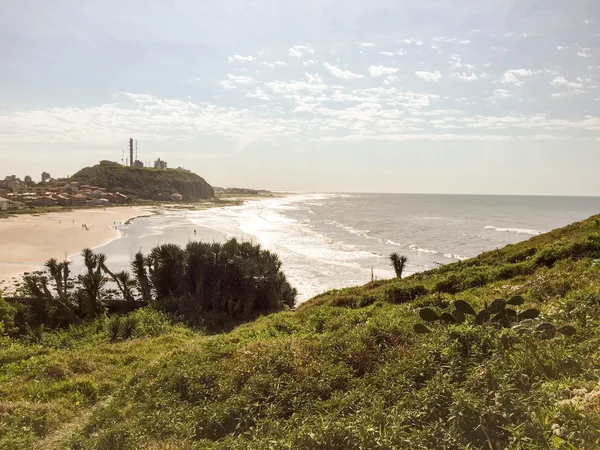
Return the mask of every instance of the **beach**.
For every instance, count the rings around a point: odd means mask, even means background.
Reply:
[[[25,214],[15,215],[5,219],[0,219],[0,289],[5,290],[13,285],[23,272],[39,270],[48,258],[68,259],[87,247],[93,248],[101,246],[121,236],[118,227],[134,217],[153,215],[156,211],[156,207],[138,206],[123,206],[106,208],[86,209],[40,214]]]

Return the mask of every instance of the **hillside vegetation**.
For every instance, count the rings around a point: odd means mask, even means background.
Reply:
[[[108,318],[61,331],[30,333],[25,341],[5,338],[0,351],[0,448],[31,448],[37,441],[45,448],[99,449],[593,449],[600,448],[600,215],[584,221],[472,259],[401,279],[374,282],[364,286],[326,292],[294,310],[268,315],[225,334],[206,337],[201,331],[168,322],[167,316],[147,308],[133,312],[139,325],[133,333],[111,334]],[[466,300],[478,310],[498,299],[519,295],[525,302],[516,309],[539,311],[539,317],[528,321],[537,328],[573,326],[575,335],[522,333],[513,328],[487,322],[476,326],[471,315],[461,324],[427,323],[430,333],[416,334],[413,325],[423,322],[423,307],[440,314],[452,311],[455,300]]]
[[[86,184],[107,188],[111,191],[116,191],[126,195],[141,199],[149,199],[158,194],[168,194],[179,193],[183,195],[185,201],[195,201],[214,197],[214,191],[211,185],[198,175],[190,172],[174,169],[133,168],[109,161],[102,161],[94,166],[85,168],[72,175],[71,180]]]

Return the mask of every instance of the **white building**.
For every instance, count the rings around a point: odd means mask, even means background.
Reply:
[[[165,161],[161,161],[161,160],[159,157],[154,163],[154,168],[159,169],[167,169],[167,162]]]
[[[1,198],[0,196],[0,211],[4,211],[8,210],[9,204],[9,200],[4,198]]]

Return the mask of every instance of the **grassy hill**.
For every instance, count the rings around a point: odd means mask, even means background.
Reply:
[[[112,191],[117,191],[129,196],[142,199],[150,199],[157,194],[168,194],[179,193],[183,195],[185,201],[195,201],[199,199],[211,198],[215,195],[213,188],[201,177],[193,173],[175,169],[132,168],[110,161],[101,161],[98,165],[84,168],[73,175],[70,180],[106,188]]]
[[[168,323],[164,317],[150,310],[136,311],[141,327],[134,338],[110,343],[102,321],[62,331],[31,335],[29,342],[3,338],[0,354],[0,448],[29,448],[42,441],[41,448],[111,449],[600,449],[600,215],[581,222],[474,258],[399,280],[378,281],[364,286],[326,292],[292,311],[269,315],[225,334],[213,336]],[[577,334],[546,339],[493,325],[475,325],[471,316],[463,324],[428,323],[431,333],[419,334],[412,330],[425,306],[439,314],[452,310],[455,299],[467,300],[476,310],[497,299],[518,295],[525,299],[517,309],[537,308],[542,314],[532,322],[574,326]]]

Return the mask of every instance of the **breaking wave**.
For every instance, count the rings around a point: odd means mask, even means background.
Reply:
[[[491,226],[486,226],[483,228],[500,232],[504,232],[520,234],[532,235],[536,235],[541,234],[541,232],[537,230],[532,229],[510,228],[506,228]]]

